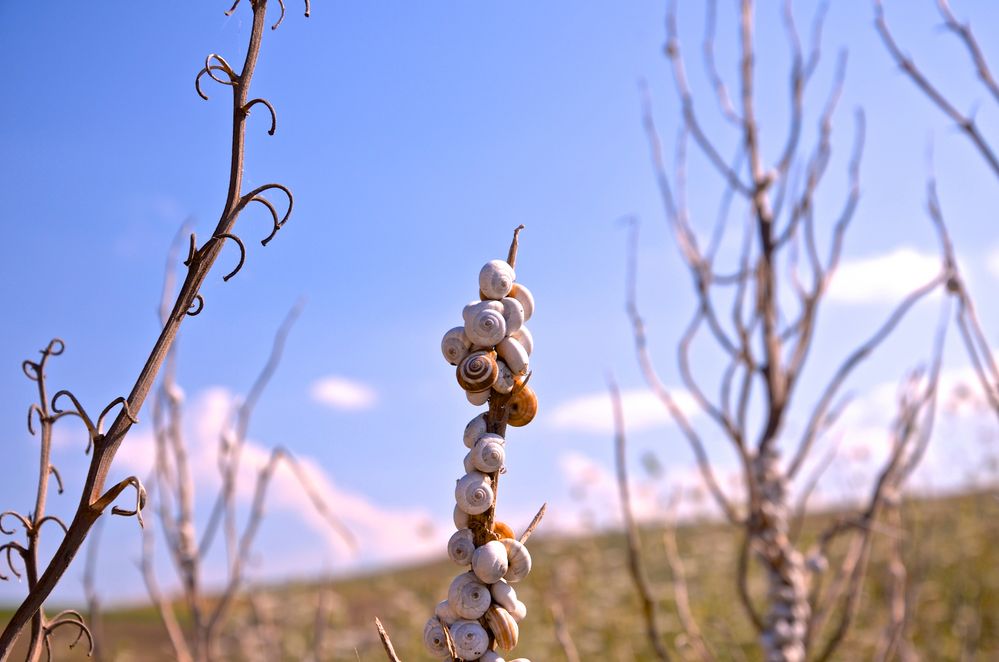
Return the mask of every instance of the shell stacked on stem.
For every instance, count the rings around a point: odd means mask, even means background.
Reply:
[[[446,331],[440,347],[446,361],[456,367],[456,378],[472,405],[489,405],[489,410],[474,417],[464,429],[463,442],[468,451],[464,460],[465,474],[456,481],[454,521],[457,530],[448,542],[448,556],[464,570],[453,579],[445,599],[438,604],[424,631],[427,652],[440,659],[492,662],[504,662],[503,653],[517,646],[520,622],[527,616],[527,607],[518,599],[512,584],[524,580],[531,568],[530,554],[508,525],[494,519],[498,478],[506,469],[505,427],[527,425],[537,413],[537,398],[527,384],[533,339],[525,324],[534,312],[534,298],[527,288],[515,282],[515,271],[509,262],[494,259],[481,268],[479,279],[480,300],[468,304],[462,311],[464,324]],[[530,662],[522,657],[514,662]]]

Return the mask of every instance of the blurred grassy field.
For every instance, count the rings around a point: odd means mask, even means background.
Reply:
[[[909,578],[910,641],[922,660],[999,660],[999,497],[993,492],[929,500],[908,500],[903,504],[904,537]],[[323,621],[323,660],[385,660],[373,623],[374,616],[381,617],[403,661],[430,660],[420,645],[423,626],[458,568],[445,559],[440,562],[326,583],[257,588],[254,603],[242,602],[234,618],[249,624],[241,642],[232,642],[235,658],[246,658],[249,650],[265,660],[302,660],[310,657],[317,620]],[[533,574],[515,588],[530,610],[515,654],[539,662],[566,659],[556,639],[550,604],[559,604],[582,660],[653,660],[626,564],[624,537],[617,532],[578,538],[533,537],[530,546],[535,561]],[[737,540],[731,529],[712,522],[681,525],[676,536],[687,569],[692,609],[719,660],[758,660],[752,629],[734,594]],[[855,628],[834,659],[871,660],[887,622],[890,581],[886,552],[897,530],[879,530]],[[173,657],[154,610],[128,609],[105,614],[105,660],[169,660]],[[659,601],[659,620],[671,643],[685,655],[673,602],[661,528],[644,528],[642,537],[648,574]],[[65,650],[69,630],[54,643],[56,660],[86,659],[82,654]],[[813,536],[833,514],[817,514],[807,518],[803,536]],[[752,576],[752,584],[758,595],[762,579]]]

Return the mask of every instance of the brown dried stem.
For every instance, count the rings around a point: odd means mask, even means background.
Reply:
[[[385,650],[387,656],[390,662],[401,662],[400,658],[397,655],[388,634],[380,621],[376,616],[375,622],[379,637]]]

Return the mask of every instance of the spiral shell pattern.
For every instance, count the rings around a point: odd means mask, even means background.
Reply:
[[[471,342],[465,334],[464,327],[454,327],[445,334],[442,340],[441,347],[442,353],[447,361],[452,365],[457,365],[469,352],[471,346]]]
[[[455,493],[456,502],[460,509],[469,515],[478,515],[488,510],[492,504],[494,496],[490,478],[486,475],[477,471],[468,473],[457,482]]]
[[[456,577],[452,582],[449,588],[447,600],[450,606],[459,617],[465,619],[477,619],[482,617],[486,612],[491,602],[491,595],[488,587],[484,584],[470,571]]]
[[[471,462],[476,469],[484,473],[493,473],[499,471],[503,466],[505,459],[504,439],[498,435],[492,434],[486,434],[479,438],[471,453]]]
[[[489,635],[479,623],[473,620],[463,620],[455,623],[451,628],[451,634],[459,659],[469,661],[477,660],[489,649]]]
[[[474,345],[482,347],[491,347],[503,340],[507,333],[506,321],[502,312],[491,308],[487,308],[477,312],[465,325],[465,334]]]
[[[464,528],[453,534],[449,541],[447,546],[448,554],[452,561],[460,565],[469,565],[472,561],[473,552],[475,551],[474,536],[472,531],[468,528]]]
[[[447,638],[442,625],[437,617],[431,617],[426,623],[423,635],[424,643],[426,649],[430,655],[440,659],[447,659],[450,655],[447,643]]]
[[[505,260],[492,260],[482,267],[479,276],[479,286],[480,292],[490,299],[498,300],[507,296],[513,287],[515,276],[515,271]]]
[[[494,353],[486,351],[476,351],[467,356],[457,365],[456,377],[460,386],[465,390],[472,393],[488,391],[497,380],[499,372]]]
[[[508,411],[509,413],[508,424],[515,427],[520,427],[526,425],[532,421],[536,414],[538,405],[537,396],[529,386],[525,386],[513,396],[508,404]]]

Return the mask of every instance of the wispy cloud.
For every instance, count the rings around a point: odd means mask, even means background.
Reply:
[[[890,303],[899,301],[916,287],[930,281],[940,270],[940,257],[932,254],[922,253],[910,247],[901,247],[891,252],[876,256],[842,262],[833,277],[828,293],[830,300],[846,303]]]
[[[311,396],[315,401],[335,409],[351,411],[370,409],[376,404],[378,399],[376,391],[368,385],[343,377],[334,375],[323,378],[314,382],[310,390]]]
[[[551,425],[560,430],[587,432],[602,435],[612,434],[614,430],[612,405],[608,392],[581,395],[566,401],[557,406],[550,416]],[[631,389],[620,392],[626,428],[630,431],[637,431],[666,426],[674,423],[671,416],[661,400],[649,389]],[[691,395],[683,390],[675,390],[670,392],[681,411],[688,417],[694,416],[700,411]]]

